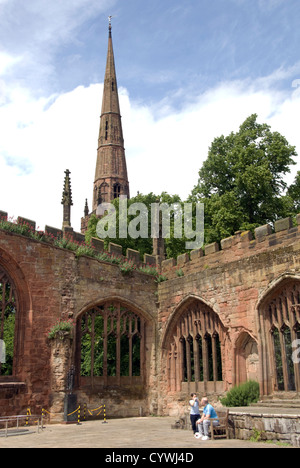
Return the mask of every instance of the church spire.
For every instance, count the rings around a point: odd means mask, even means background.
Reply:
[[[109,28],[108,47],[106,67],[104,82],[102,106],[98,144],[97,159],[95,175],[93,199],[93,211],[97,210],[99,204],[105,202],[109,202],[122,195],[126,195],[129,199],[129,186],[127,170],[122,127],[118,93],[112,37],[111,17],[109,17]]]

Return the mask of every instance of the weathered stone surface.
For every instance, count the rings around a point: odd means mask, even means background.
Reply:
[[[59,364],[52,355],[47,335],[51,327],[59,320],[74,319],[75,326],[82,313],[106,300],[116,299],[131,305],[133,311],[143,316],[146,324],[145,369],[144,384],[138,388],[125,378],[123,386],[113,385],[92,391],[79,386],[77,391],[95,403],[100,392],[107,404],[114,408],[115,414],[137,415],[142,407],[144,413],[181,415],[185,411],[188,394],[192,391],[210,395],[215,403],[220,395],[234,384],[250,375],[260,379],[260,368],[263,358],[260,353],[261,336],[257,321],[260,305],[269,291],[275,291],[283,281],[298,282],[300,274],[300,226],[291,230],[280,231],[273,235],[268,235],[268,228],[264,228],[255,238],[261,237],[261,242],[253,242],[248,234],[239,233],[229,239],[225,249],[218,250],[218,243],[207,247],[205,257],[201,249],[179,258],[183,276],[176,276],[176,262],[172,259],[162,263],[161,274],[167,277],[167,281],[157,284],[152,276],[134,272],[129,276],[122,275],[119,266],[86,257],[77,258],[73,252],[18,235],[0,230],[0,266],[9,273],[17,292],[19,306],[17,322],[18,337],[15,362],[14,379],[20,383],[19,387],[0,388],[0,406],[2,415],[20,413],[30,405],[33,412],[53,406],[56,413],[61,414],[63,388],[65,380],[64,371],[59,371]],[[176,369],[171,366],[171,357],[179,358],[172,350],[173,329],[181,318],[182,304],[190,304],[192,312],[195,305],[199,304],[214,312],[209,318],[216,323],[216,316],[222,324],[225,335],[221,337],[222,357],[222,382],[172,382]],[[269,421],[264,429],[268,438],[271,433],[282,434],[288,429],[297,435],[300,424],[285,425]],[[248,433],[251,429],[249,421],[237,423],[237,428]],[[76,331],[75,344],[71,346],[72,360],[76,357]],[[245,360],[243,344],[250,346]],[[181,390],[170,390],[180,384]],[[270,237],[272,242],[277,242],[270,247]],[[208,331],[212,323],[207,323]]]
[[[93,237],[91,240],[91,245],[99,252],[103,252],[104,250],[104,241],[100,239],[96,238]]]
[[[188,262],[189,262],[190,258],[188,253],[184,253],[186,254],[183,254],[177,257],[177,266],[180,267],[184,265]]]
[[[52,405],[57,420],[63,413],[63,396],[65,392],[66,371],[69,365],[61,355],[60,347],[55,347],[51,352],[51,344],[47,337],[51,327],[59,321],[64,321],[72,318],[75,324],[83,310],[109,298],[120,298],[144,315],[147,321],[148,351],[146,361],[148,367],[147,371],[146,382],[150,380],[150,374],[154,373],[154,369],[150,371],[152,357],[153,323],[157,314],[156,297],[157,286],[153,277],[135,272],[129,277],[121,274],[119,266],[110,264],[86,257],[77,258],[73,252],[0,230],[0,266],[8,271],[14,283],[19,301],[18,320],[17,325],[19,330],[16,354],[17,355],[14,379],[24,383],[11,388],[10,394],[0,386],[0,415],[21,414],[30,407],[32,413],[41,413],[42,408],[52,412]],[[130,408],[130,401],[138,408],[143,407],[146,413],[148,406],[145,402],[145,391],[144,386],[141,390],[143,397],[136,400],[135,390],[127,393],[128,397],[124,410]],[[114,396],[107,396],[107,404],[115,407]],[[69,344],[68,349],[74,359],[74,346]],[[0,375],[0,384],[4,378]],[[122,396],[122,389],[117,393]],[[120,409],[117,404],[116,412]],[[137,415],[136,409],[133,415]]]
[[[270,225],[269,224],[265,224],[267,225],[261,226],[255,229],[255,236],[258,241],[262,241],[265,240],[266,236],[268,236],[272,234],[272,229]]]
[[[251,406],[243,410],[239,409],[237,413],[233,407],[230,411],[229,419],[230,425],[230,434],[232,438],[237,438],[247,440],[253,437],[259,437],[259,439],[263,441],[267,440],[278,441],[288,443],[295,447],[299,446],[300,437],[298,428],[300,421],[300,417],[292,414],[288,415],[283,414],[261,413],[256,413],[251,410]],[[264,408],[260,408],[262,411]]]
[[[281,219],[275,222],[275,232],[279,232],[285,230],[291,229],[293,225],[292,220],[289,216],[288,218]]]
[[[122,247],[119,245],[112,243],[110,243],[109,246],[109,252],[111,255],[120,256],[120,258],[123,254],[122,253]]]
[[[210,244],[205,246],[205,254],[206,256],[217,252],[219,251],[219,244],[215,242],[215,243]]]

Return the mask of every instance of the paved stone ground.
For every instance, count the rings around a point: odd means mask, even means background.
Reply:
[[[122,453],[122,449],[139,448],[166,448],[170,452],[174,449],[220,448],[281,448],[274,444],[254,443],[246,441],[234,440],[203,441],[195,439],[190,431],[170,429],[174,422],[174,418],[147,417],[145,418],[137,418],[109,420],[107,424],[104,424],[100,421],[90,421],[84,422],[80,425],[48,425],[41,433],[30,433],[14,436],[9,436],[8,438],[0,437],[0,448],[94,448],[121,449],[118,453]]]

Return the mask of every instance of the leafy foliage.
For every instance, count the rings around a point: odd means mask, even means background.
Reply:
[[[145,253],[151,255],[153,252],[153,244],[151,234],[151,205],[157,203],[166,203],[170,206],[174,204],[182,204],[181,198],[177,195],[170,195],[164,192],[159,196],[152,193],[152,192],[146,195],[140,194],[128,200],[128,212],[133,204],[140,203],[146,206],[148,214],[146,219],[140,221],[148,224],[148,234],[147,238],[142,238],[140,237],[136,239],[130,237],[129,235],[125,238],[120,237],[119,223],[120,221],[120,199],[116,199],[111,202],[114,206],[116,210],[116,237],[114,238],[107,237],[105,241],[106,250],[110,242],[115,243],[122,246],[124,255],[126,255],[126,250],[128,249],[139,250],[142,261]],[[167,258],[171,258],[176,257],[182,253],[186,252],[185,245],[186,240],[183,234],[180,239],[174,237],[174,212],[171,212],[170,221],[170,238],[166,238],[165,242]],[[97,237],[96,228],[99,220],[96,215],[92,215],[88,224],[88,229],[86,233],[86,242],[90,242],[92,237]],[[133,215],[127,214],[127,226],[138,216],[143,216],[143,213]]]
[[[66,335],[71,335],[74,325],[72,318],[68,320],[64,321],[58,321],[51,329],[48,335],[48,339],[53,339],[57,338],[64,339],[65,334]]]
[[[248,406],[252,403],[258,402],[260,395],[260,391],[258,382],[251,380],[238,386],[234,387],[228,392],[226,396],[220,400],[222,404],[227,407],[239,407]]]
[[[13,304],[8,303],[5,308],[3,316],[4,322],[2,325],[1,320],[2,312],[0,307],[0,331],[3,325],[3,333],[0,338],[4,341],[5,347],[5,363],[1,364],[0,365],[1,372],[0,373],[2,375],[12,375],[13,371],[14,342],[15,330],[15,326],[16,310]],[[10,289],[10,285],[6,288],[5,299],[6,304],[9,299]],[[0,282],[0,304],[2,303],[3,291],[3,287]]]
[[[94,317],[94,331],[92,335],[91,331],[92,325],[91,317],[88,318],[86,323],[86,316],[81,319],[81,330],[82,334],[81,343],[81,376],[93,376],[98,377],[103,376],[104,371],[103,367],[104,357],[104,318],[101,314]],[[112,377],[116,376],[117,364],[117,340],[116,338],[117,324],[114,319],[113,328],[114,333],[107,335],[107,368],[108,376]],[[129,360],[130,356],[129,347],[129,338],[127,334],[122,334],[120,342],[120,376],[129,376]],[[140,376],[140,340],[136,335],[132,337],[132,376]],[[93,373],[92,370],[92,340],[94,339]],[[122,333],[123,322],[121,323],[120,328]]]
[[[299,174],[293,186],[289,188],[287,198],[284,193],[288,187],[283,177],[290,172],[290,166],[295,164],[293,157],[297,156],[294,146],[289,145],[286,139],[277,132],[271,132],[270,125],[257,123],[257,115],[253,114],[245,120],[237,133],[231,133],[228,137],[221,136],[215,139],[210,147],[208,157],[199,172],[199,178],[198,185],[193,189],[190,199],[196,201],[202,201],[205,206],[205,225],[206,243],[218,241],[233,234],[237,230],[248,230],[267,223],[273,223],[278,218],[287,216],[287,211],[291,212],[300,207],[300,178]]]

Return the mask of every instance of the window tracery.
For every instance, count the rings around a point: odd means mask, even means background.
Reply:
[[[168,359],[169,391],[180,391],[184,382],[191,383],[203,382],[205,390],[207,388],[208,382],[212,382],[214,387],[223,380],[222,375],[222,342],[224,342],[225,330],[218,316],[213,310],[203,303],[195,300],[195,301],[186,306],[178,321],[173,328],[172,337],[169,349]]]
[[[274,378],[274,389],[280,391],[300,391],[300,364],[293,361],[293,343],[300,338],[300,282],[288,282],[277,291],[267,303],[264,309],[265,315],[266,329],[268,333],[268,345],[270,352],[270,360],[272,371]]]
[[[112,301],[95,307],[83,314],[78,321],[77,330],[78,328],[78,363],[80,370],[80,377],[86,378],[90,378],[92,384],[96,383],[106,385],[112,377],[116,384],[120,385],[123,378],[131,384],[137,379],[142,382],[144,375],[144,358],[145,323],[144,319],[119,302]]]
[[[13,375],[14,343],[15,329],[17,309],[17,304],[15,290],[12,282],[5,271],[5,270],[0,267],[0,375]]]

